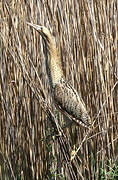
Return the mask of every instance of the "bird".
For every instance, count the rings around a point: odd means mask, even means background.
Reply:
[[[27,24],[36,30],[42,37],[45,43],[46,47],[46,68],[49,80],[49,83],[52,90],[52,94],[56,107],[64,114],[75,123],[78,125],[88,128],[91,126],[91,119],[86,109],[85,103],[84,102],[81,97],[77,91],[66,79],[63,72],[61,61],[61,57],[56,45],[55,39],[53,35],[51,33],[49,29],[44,26],[40,25],[34,24],[27,22]]]

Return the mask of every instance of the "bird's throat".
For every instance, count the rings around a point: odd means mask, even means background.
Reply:
[[[51,39],[50,37],[49,40],[47,44],[47,47],[48,53],[46,53],[46,68],[49,79],[50,85],[53,89],[57,83],[58,84],[60,80],[61,80],[63,76],[63,72],[62,68],[61,59],[57,48],[55,42],[53,38]]]

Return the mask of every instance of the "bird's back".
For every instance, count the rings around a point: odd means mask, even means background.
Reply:
[[[92,123],[90,123],[90,118],[87,111],[86,112],[86,108],[85,105],[83,101],[80,97],[76,90],[67,82],[63,80],[62,80],[57,84],[55,85],[54,92],[54,98],[56,103],[59,107],[61,109],[64,111],[66,111],[71,117],[76,119],[76,121],[78,124],[81,123],[86,125],[84,126],[88,126]],[[82,123],[79,122],[82,121],[80,122]]]

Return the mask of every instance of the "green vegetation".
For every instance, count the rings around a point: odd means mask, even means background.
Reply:
[[[105,165],[107,166],[105,167],[100,168],[100,175],[99,179],[101,180],[105,180],[107,176],[107,179],[112,180],[117,180],[118,178],[118,166],[117,162],[114,162],[112,166]],[[106,172],[106,167],[108,167],[108,169]]]

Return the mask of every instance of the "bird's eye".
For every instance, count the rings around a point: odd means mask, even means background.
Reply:
[[[43,32],[43,27],[41,27],[41,31]]]

